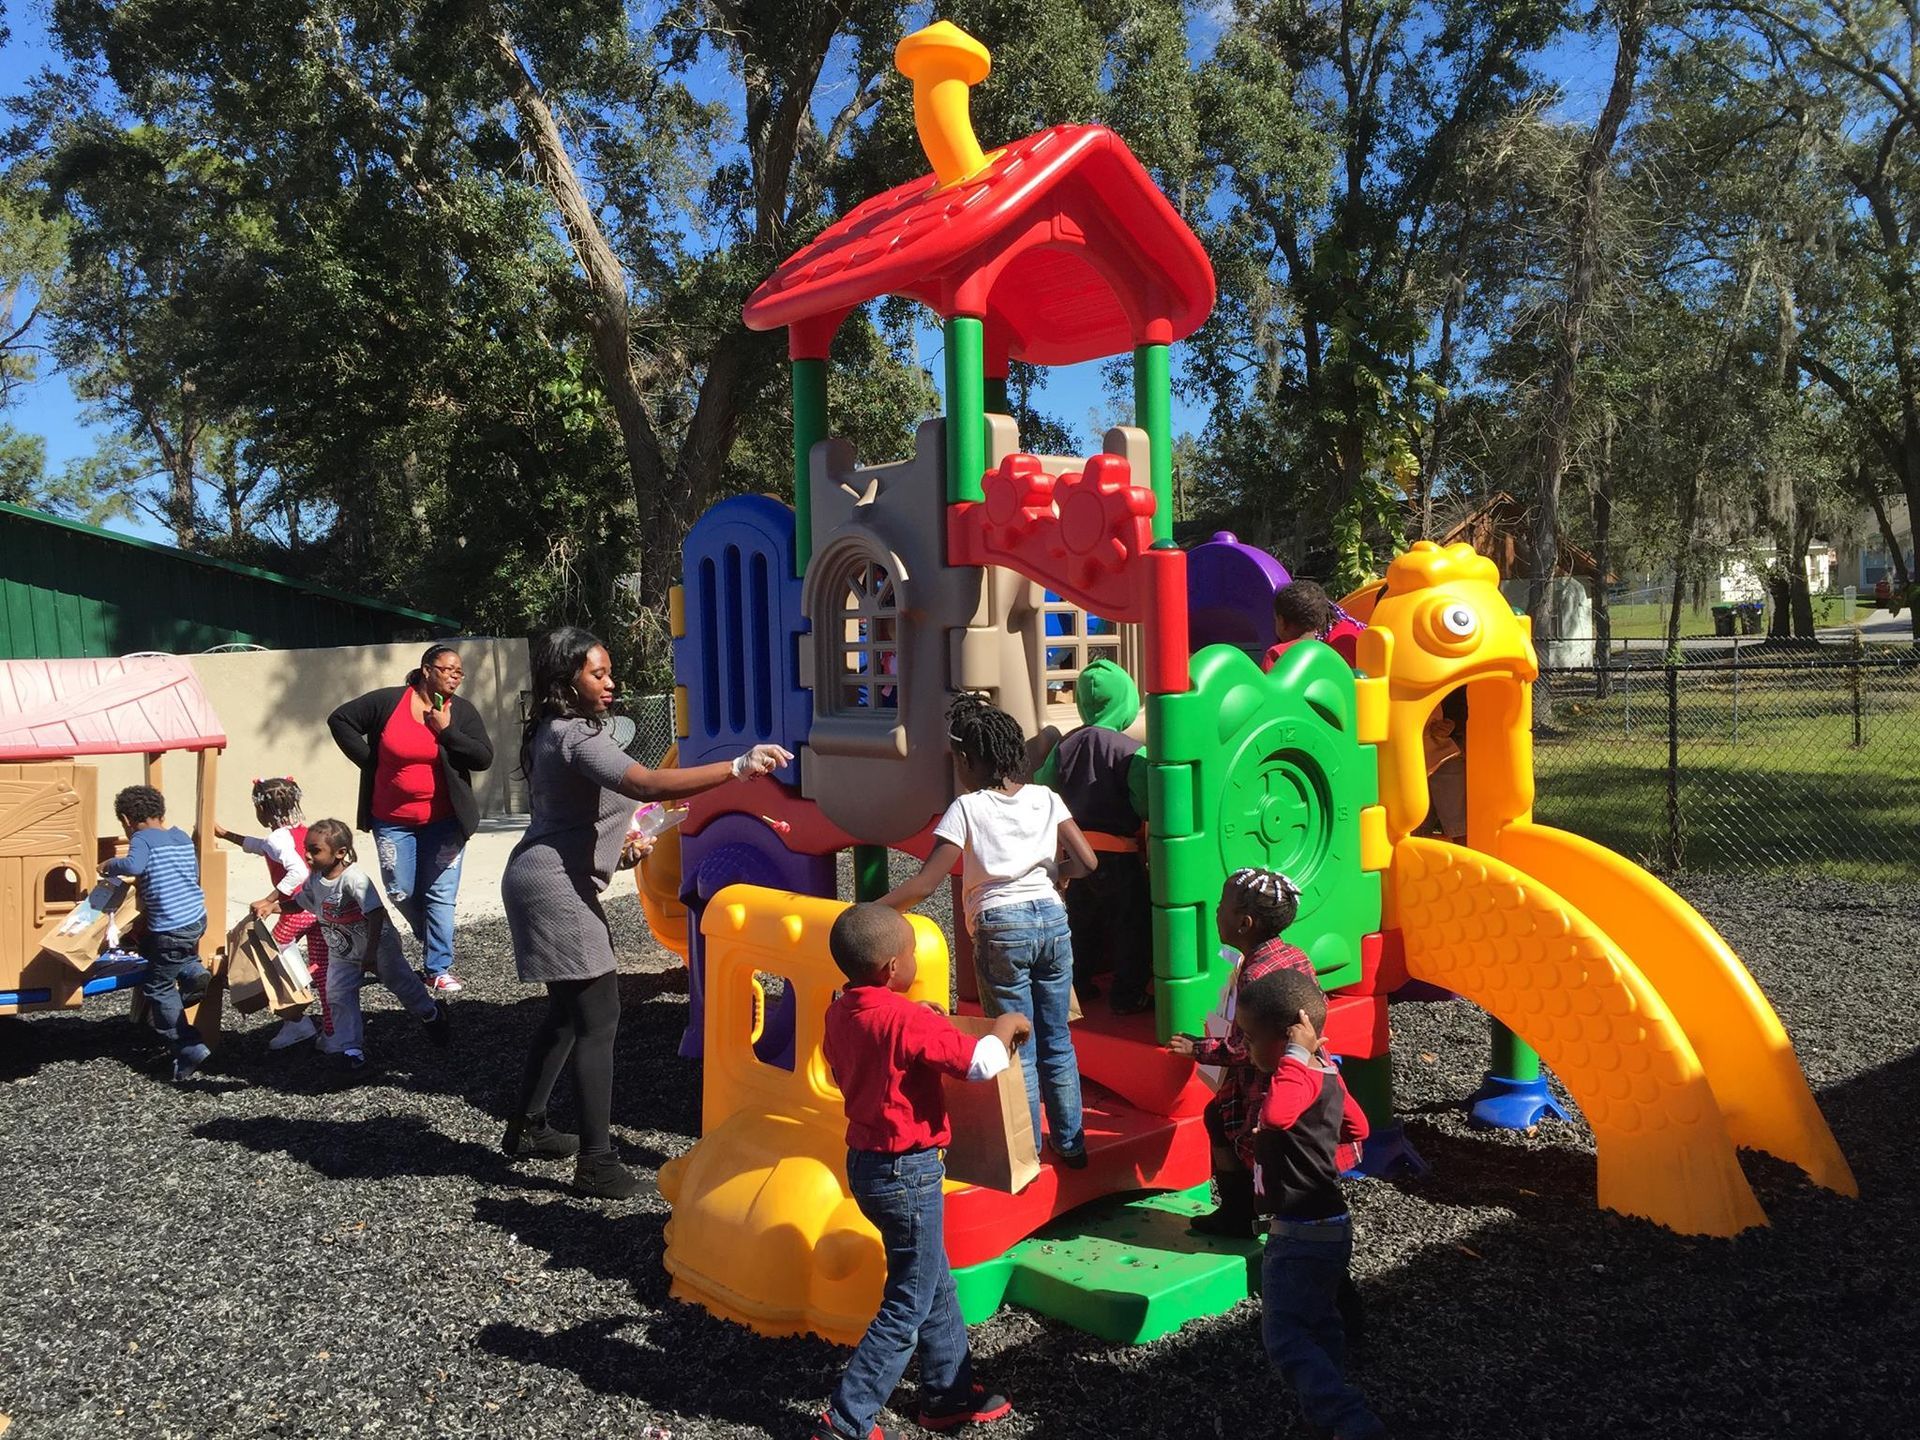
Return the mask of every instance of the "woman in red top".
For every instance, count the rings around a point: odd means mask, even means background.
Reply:
[[[462,987],[452,971],[454,912],[464,845],[479,826],[471,776],[492,764],[493,745],[478,710],[456,693],[465,675],[459,652],[448,644],[430,646],[402,686],[379,689],[341,705],[328,720],[338,747],[362,770],[358,827],[374,835],[384,892],[423,945],[427,983],[435,992],[457,993]]]

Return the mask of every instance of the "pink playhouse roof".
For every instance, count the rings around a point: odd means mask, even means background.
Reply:
[[[141,753],[222,748],[227,742],[218,717],[194,673],[183,659],[167,656],[108,659],[17,660],[0,662],[0,763],[114,753]]]

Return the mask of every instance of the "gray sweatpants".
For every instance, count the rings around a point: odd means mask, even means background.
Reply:
[[[324,1038],[324,1048],[328,1053],[359,1052],[363,1047],[364,1030],[359,994],[363,978],[362,965],[349,961],[344,963],[331,956],[326,973],[326,1000],[333,1028],[331,1036]],[[379,980],[411,1012],[423,1020],[431,1019],[437,1011],[437,1003],[407,963],[397,932],[390,921],[383,926],[374,966]]]

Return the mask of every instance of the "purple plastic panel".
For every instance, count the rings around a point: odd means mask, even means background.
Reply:
[[[802,582],[795,577],[795,523],[792,508],[767,496],[747,495],[727,499],[709,509],[693,526],[683,548],[685,635],[673,641],[676,682],[686,690],[689,734],[680,740],[679,763],[685,767],[729,758],[759,742],[775,742],[798,754],[811,724],[811,692],[799,687],[797,638],[807,627],[802,608]],[[786,783],[798,783],[798,775],[791,768],[776,773]]]
[[[1272,601],[1274,593],[1292,579],[1284,566],[1267,552],[1240,542],[1232,532],[1222,531],[1188,552],[1187,567],[1190,647],[1194,653],[1213,643],[1237,646],[1258,662],[1274,642]]]
[[[742,883],[829,897],[837,893],[837,857],[797,855],[785,849],[774,831],[752,816],[733,814],[716,817],[698,835],[682,835],[682,899],[689,911],[689,1019],[678,1051],[682,1058],[697,1059],[704,1053],[704,938],[699,928],[707,901],[728,885]],[[765,1062],[791,1068],[793,1033],[790,992],[767,1015],[757,1053]]]

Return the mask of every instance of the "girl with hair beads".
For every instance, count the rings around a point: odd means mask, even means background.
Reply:
[[[264,899],[273,904],[300,891],[309,874],[304,855],[307,830],[301,811],[302,790],[291,776],[254,779],[251,796],[257,821],[267,832],[264,837],[241,834],[215,823],[215,836],[265,859],[274,890]],[[321,1035],[320,1049],[326,1050],[333,1030],[326,998],[327,950],[323,933],[316,928],[316,916],[303,912],[279,915],[271,935],[284,954],[305,937],[307,949],[307,969],[322,1008],[319,1025],[307,1015],[283,1022],[268,1043],[269,1050],[279,1050]]]
[[[1239,994],[1252,982],[1281,970],[1294,970],[1312,979],[1315,974],[1310,957],[1280,937],[1297,916],[1300,890],[1287,875],[1271,869],[1243,868],[1227,877],[1215,916],[1220,941],[1241,955],[1226,990],[1224,1006],[1229,1031],[1224,1037],[1171,1036],[1167,1048],[1172,1052],[1224,1070],[1221,1086],[1203,1113],[1211,1143],[1214,1178],[1220,1194],[1218,1209],[1195,1219],[1190,1228],[1199,1233],[1247,1237],[1255,1218],[1253,1134],[1269,1079],[1253,1065],[1234,1020]]]
[[[990,1018],[1014,1012],[1032,1020],[1036,1061],[1025,1073],[1035,1138],[1040,1139],[1043,1099],[1053,1151],[1071,1169],[1087,1164],[1077,1061],[1067,1027],[1074,963],[1068,917],[1057,887],[1066,880],[1094,873],[1098,858],[1058,795],[1044,785],[1023,783],[1027,760],[1024,734],[1010,715],[972,694],[960,694],[948,709],[949,736],[963,790],[934,828],[935,844],[920,872],[881,899],[902,912],[927,899],[962,858],[965,921],[970,932],[982,1006]]]
[[[328,954],[327,994],[338,1066],[344,1079],[357,1078],[366,1066],[359,994],[365,968],[374,968],[381,982],[424,1024],[430,1041],[444,1047],[450,1037],[445,1007],[437,1003],[419,977],[406,965],[399,938],[371,881],[355,862],[352,830],[339,819],[321,819],[308,826],[304,845],[309,874],[293,895],[264,897],[251,907],[258,917],[303,912],[314,914]]]

